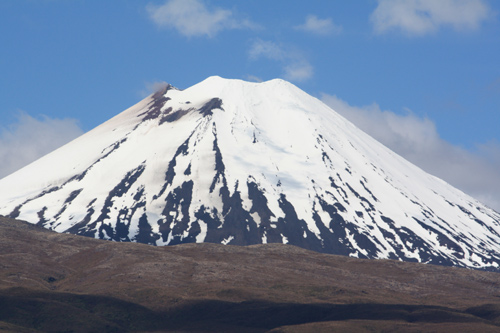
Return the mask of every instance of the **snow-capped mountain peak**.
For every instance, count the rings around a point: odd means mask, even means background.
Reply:
[[[274,242],[288,243],[317,251],[369,258],[387,258],[497,270],[500,263],[500,215],[446,183],[424,172],[374,140],[320,101],[287,82],[279,79],[258,83],[224,79],[214,76],[182,91],[169,85],[77,139],[0,181],[0,214],[19,218],[54,230],[119,241],[134,241],[157,245],[170,245],[185,242],[211,242],[240,245]]]

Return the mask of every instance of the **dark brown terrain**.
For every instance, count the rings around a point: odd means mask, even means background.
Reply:
[[[275,244],[244,247],[209,244],[188,244],[164,247],[156,247],[134,243],[117,243],[64,234],[58,234],[27,223],[0,217],[0,331],[25,332],[53,331],[68,332],[180,331],[253,332],[319,332],[323,331],[362,332],[451,332],[500,332],[500,274],[456,268],[381,260],[365,260],[317,253],[282,244]]]

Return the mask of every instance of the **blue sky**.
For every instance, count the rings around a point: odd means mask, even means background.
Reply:
[[[112,117],[146,96],[160,82],[165,81],[180,88],[186,88],[212,75],[249,80],[266,80],[281,77],[319,98],[383,143],[416,164],[499,210],[500,200],[500,2],[483,0],[397,0],[324,1],[133,0],[0,0],[0,141],[1,177]]]

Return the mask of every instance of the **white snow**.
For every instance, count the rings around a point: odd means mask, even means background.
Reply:
[[[215,137],[223,159],[228,190],[233,194],[237,183],[245,210],[253,207],[248,195],[247,181],[252,180],[264,192],[275,221],[286,216],[279,205],[281,194],[293,205],[298,218],[305,221],[310,231],[320,238],[321,233],[313,219],[314,206],[325,227],[330,228],[330,215],[321,209],[318,197],[331,205],[339,202],[346,210],[338,213],[370,238],[378,240],[379,255],[386,258],[393,251],[391,243],[384,238],[381,229],[392,230],[380,217],[388,217],[400,228],[408,228],[442,255],[453,256],[453,251],[441,245],[437,235],[423,228],[416,219],[456,241],[465,237],[483,242],[469,242],[464,248],[465,258],[456,260],[467,266],[485,267],[479,254],[486,256],[489,250],[500,254],[500,215],[458,190],[416,167],[379,143],[322,103],[286,81],[277,79],[261,83],[255,83],[211,77],[183,91],[169,90],[166,94],[170,99],[162,109],[190,110],[177,121],[159,124],[160,118],[144,121],[138,116],[148,110],[153,97],[147,98],[91,131],[0,181],[0,215],[8,215],[22,204],[18,218],[35,223],[39,221],[38,213],[45,207],[44,218],[55,225],[56,231],[63,232],[84,219],[89,208],[93,208],[92,222],[99,216],[109,194],[128,174],[142,165],[146,168],[125,194],[113,197],[113,207],[104,223],[115,226],[121,209],[136,205],[135,194],[144,190],[140,200],[145,204],[144,209],[137,209],[131,220],[130,239],[138,233],[138,221],[145,211],[154,233],[159,233],[157,222],[161,218],[167,195],[186,181],[194,180],[189,216],[190,222],[198,221],[202,232],[196,236],[196,242],[203,242],[207,232],[207,224],[194,217],[203,205],[211,215],[214,208],[220,216],[224,207],[218,192],[224,184],[220,175],[213,191],[209,191],[215,175],[215,155],[213,148]],[[186,141],[187,153],[176,156],[173,183],[160,195],[168,168],[178,149]],[[214,98],[222,99],[222,109],[212,110],[212,116],[204,117],[197,110]],[[419,257],[411,248],[412,244],[395,235],[395,239],[408,257]],[[357,243],[349,231],[346,241],[360,254],[368,254]],[[176,210],[167,212],[177,220],[183,219],[180,205]],[[82,190],[69,204],[64,201],[76,190]],[[258,226],[262,223],[258,214],[253,212],[252,217]],[[86,171],[82,180],[68,181]],[[55,187],[54,191],[39,197],[41,193]],[[471,215],[464,213],[459,205],[470,211]],[[231,236],[223,241],[227,244],[235,237]],[[341,189],[332,187],[331,178]],[[268,236],[263,234],[262,242],[268,242]],[[184,175],[189,165],[191,174]],[[160,239],[156,245],[167,244]],[[284,244],[289,240],[283,235]],[[476,222],[477,217],[484,225]]]

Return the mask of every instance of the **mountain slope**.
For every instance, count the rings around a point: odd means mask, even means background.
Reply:
[[[269,244],[246,247],[215,244],[187,244],[165,247],[156,247],[133,243],[117,243],[52,232],[25,222],[0,217],[0,331],[15,332],[91,332],[163,331],[230,332],[266,332],[272,329],[282,332],[340,331],[359,332],[388,331],[423,332],[498,332],[500,321],[500,274],[466,269],[383,260],[366,260],[318,253],[283,244]]]
[[[500,275],[492,272],[383,260],[364,260],[318,253],[283,244],[269,244],[246,247],[215,244],[187,244],[165,247],[156,247],[133,243],[118,243],[52,232],[25,222],[0,217],[0,330],[10,332],[126,332],[130,331],[265,332],[274,329],[280,332],[340,331],[365,332],[382,331],[429,332],[498,332],[500,321]]]
[[[289,83],[281,80],[255,83],[212,77],[183,91],[168,86],[72,142],[0,181],[0,214],[26,220],[53,230],[118,241],[131,241],[159,245],[170,245],[188,242],[207,242],[240,245],[267,243],[288,243],[316,251],[366,258],[386,258],[496,270],[500,267],[500,215],[442,181],[424,172],[386,148],[320,102]]]

